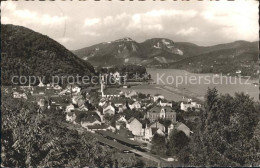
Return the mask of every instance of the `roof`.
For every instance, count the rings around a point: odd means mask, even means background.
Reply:
[[[154,124],[157,123],[158,125],[162,125],[163,127],[165,126],[158,121],[154,121],[156,122],[153,122],[147,125],[149,127],[150,127]]]
[[[154,135],[159,128],[151,128],[152,131],[152,135]]]
[[[131,148],[126,146],[112,140],[110,140],[101,136],[102,135],[94,134],[92,135],[97,138],[97,139],[100,143],[105,144],[112,147],[116,148],[122,151],[129,151],[133,149]]]
[[[162,108],[163,107],[156,106],[152,108],[148,111],[150,112],[155,113],[160,113],[160,112]]]
[[[72,115],[76,113],[71,112],[68,112],[67,115],[70,116],[74,116]]]
[[[167,106],[162,108],[165,109],[166,112],[175,112],[171,107]]]
[[[132,117],[128,120],[128,123],[130,123],[136,118]]]
[[[131,131],[123,127],[119,127],[121,128],[117,131],[118,135],[119,135],[125,138],[134,138],[134,136]]]
[[[115,134],[113,133],[112,132],[99,130],[100,131],[95,131],[98,133],[112,138],[125,143],[136,146],[142,146],[142,144],[137,142],[123,137]]]
[[[87,126],[88,129],[105,129],[109,127],[108,125],[95,125],[91,126]]]
[[[119,95],[120,94],[120,90],[118,90],[114,88],[108,88],[104,90],[104,95]]]
[[[82,122],[90,122],[101,121],[100,117],[96,114],[86,114],[84,118],[81,119]]]
[[[127,102],[125,100],[121,99],[115,99],[111,101],[111,102],[115,104],[120,104],[118,103],[122,104],[125,104]]]
[[[169,102],[165,99],[161,99],[161,103],[167,103]]]

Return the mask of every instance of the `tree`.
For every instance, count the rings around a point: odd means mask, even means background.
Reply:
[[[93,167],[115,167],[116,160],[114,156],[115,152],[98,144],[92,133],[86,132],[80,133],[76,130],[71,129],[64,127],[63,118],[61,117],[57,117],[57,111],[44,111],[43,113],[39,113],[37,103],[26,102],[21,99],[14,99],[8,95],[3,95],[2,108],[2,135],[1,143],[2,150],[1,157],[2,161],[1,165],[5,167],[28,167],[32,166],[49,167],[67,167],[78,166],[82,167],[86,166]],[[135,166],[135,157],[133,156],[119,165]]]
[[[168,144],[168,152],[167,150],[168,155],[174,155],[178,154],[181,150],[182,149],[186,146],[187,146],[189,142],[189,138],[186,136],[184,132],[180,131],[178,131],[174,129],[170,134]]]
[[[151,141],[152,145],[151,152],[158,155],[163,156],[166,154],[166,140],[164,136],[157,133],[155,133],[152,139],[152,143]]]
[[[198,129],[195,130],[187,149],[190,153],[186,156],[182,155],[183,160],[188,160],[190,165],[226,166],[255,166],[259,163],[255,151],[260,148],[257,146],[258,142],[254,136],[257,129],[257,125],[259,122],[259,106],[256,106],[254,101],[249,96],[242,93],[237,94],[233,97],[227,94],[225,95],[218,95],[217,89],[209,89],[206,96],[205,109],[201,114],[201,120]]]

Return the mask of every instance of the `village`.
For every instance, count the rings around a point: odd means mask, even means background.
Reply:
[[[173,130],[182,131],[188,138],[193,135],[192,129],[177,119],[177,114],[176,109],[178,109],[178,113],[198,113],[202,105],[189,99],[177,103],[168,101],[161,94],[151,95],[147,95],[138,93],[134,90],[125,90],[127,84],[117,87],[106,84],[103,77],[100,84],[83,88],[77,85],[73,85],[69,84],[64,88],[58,85],[49,84],[45,85],[41,82],[36,86],[16,86],[4,91],[12,93],[14,98],[21,99],[37,103],[39,107],[39,111],[43,112],[47,109],[51,109],[59,111],[64,115],[64,121],[69,124],[77,126],[81,128],[85,131],[91,132],[102,144],[115,148],[124,153],[132,152],[152,160],[157,159],[159,164],[163,160],[169,162],[178,162],[177,156],[166,158],[162,156],[153,155],[150,151],[152,146],[152,139],[156,134],[164,137],[167,139]]]

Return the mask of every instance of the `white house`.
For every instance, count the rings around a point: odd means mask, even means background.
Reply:
[[[117,70],[114,74],[113,72],[113,76],[116,81],[119,81],[120,79],[120,74]]]
[[[175,129],[178,131],[180,131],[184,132],[187,137],[190,137],[190,134],[193,133],[184,123],[179,122],[175,124],[171,124],[168,128],[168,134],[169,136],[171,132]]]
[[[13,97],[16,98],[22,98],[27,99],[27,95],[24,93],[13,92]]]
[[[154,102],[155,102],[160,98],[161,99],[165,99],[163,95],[157,94],[153,96]]]
[[[66,115],[66,121],[73,122],[75,122],[76,118],[76,114],[72,112],[68,112]]]
[[[137,101],[136,101],[131,104],[129,104],[130,109],[140,109],[141,108],[141,104]]]
[[[72,87],[72,92],[75,93],[80,93],[81,89],[81,88],[77,86],[73,86],[75,87]]]
[[[133,135],[137,136],[141,136],[143,135],[142,132],[142,123],[135,118],[133,117],[131,117],[128,121],[127,128],[131,131]]]
[[[65,112],[70,112],[75,109],[74,105],[72,104],[71,104],[67,106]]]
[[[159,106],[163,107],[167,106],[172,107],[172,103],[168,102],[166,99],[162,99],[161,101],[160,99]]]
[[[62,90],[62,87],[58,85],[57,85],[53,87],[53,89],[58,90]]]
[[[188,108],[192,108],[199,109],[201,108],[201,104],[199,104],[195,102],[184,103],[182,102],[180,106],[182,107],[180,109],[184,111],[188,111]]]
[[[110,104],[106,105],[105,104],[103,108],[103,112],[104,116],[106,114],[114,115],[115,113],[115,108]]]

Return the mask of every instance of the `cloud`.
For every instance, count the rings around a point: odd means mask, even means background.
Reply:
[[[258,10],[256,6],[257,4],[256,2],[252,1],[239,1],[239,0],[235,2],[237,3],[220,3],[215,5],[217,6],[211,6],[207,9],[205,11],[201,12],[202,19],[203,19],[210,25],[217,27],[219,27],[218,34],[222,34],[223,38],[233,39],[236,38],[240,37],[241,39],[248,40],[255,39],[258,35],[258,13],[257,15]]]
[[[5,4],[3,14],[4,16],[8,16],[4,18],[3,23],[7,24],[14,24],[23,26],[28,27],[32,26],[35,27],[40,25],[43,26],[54,27],[59,26],[64,24],[64,22],[69,18],[66,16],[58,16],[54,15],[52,16],[48,14],[41,14],[37,12],[26,9],[18,9],[16,4],[13,2],[6,2],[5,1],[4,6]]]
[[[101,34],[94,32],[87,31],[83,32],[84,35],[91,36],[96,36],[96,37],[101,35]]]
[[[182,29],[177,32],[178,35],[182,35],[186,36],[191,35],[197,32],[198,32],[199,29],[195,27],[191,27],[187,29]]]
[[[8,1],[1,4],[2,13],[1,18],[2,23],[7,24],[12,24],[24,26],[51,37],[70,49],[76,49],[81,48],[105,41],[110,41],[125,37],[130,37],[139,42],[141,42],[147,39],[160,37],[164,38],[168,38],[176,42],[179,41],[193,42],[199,45],[211,45],[230,42],[237,40],[247,40],[249,41],[258,40],[258,12],[257,1],[236,0],[232,2],[224,1],[215,2],[205,1],[199,3],[175,1],[174,3],[169,1],[161,3],[148,2],[137,5],[131,2],[127,3],[114,2],[108,6],[106,2],[94,3],[88,2],[89,6],[85,6],[77,2],[58,2],[53,3],[31,2],[20,2]]]
[[[95,25],[99,23],[101,19],[97,18],[92,18],[94,19],[85,19],[84,25],[87,26],[91,26]]]
[[[61,37],[63,38],[58,38],[57,41],[64,44],[67,43],[75,41],[75,39],[67,37]]]

